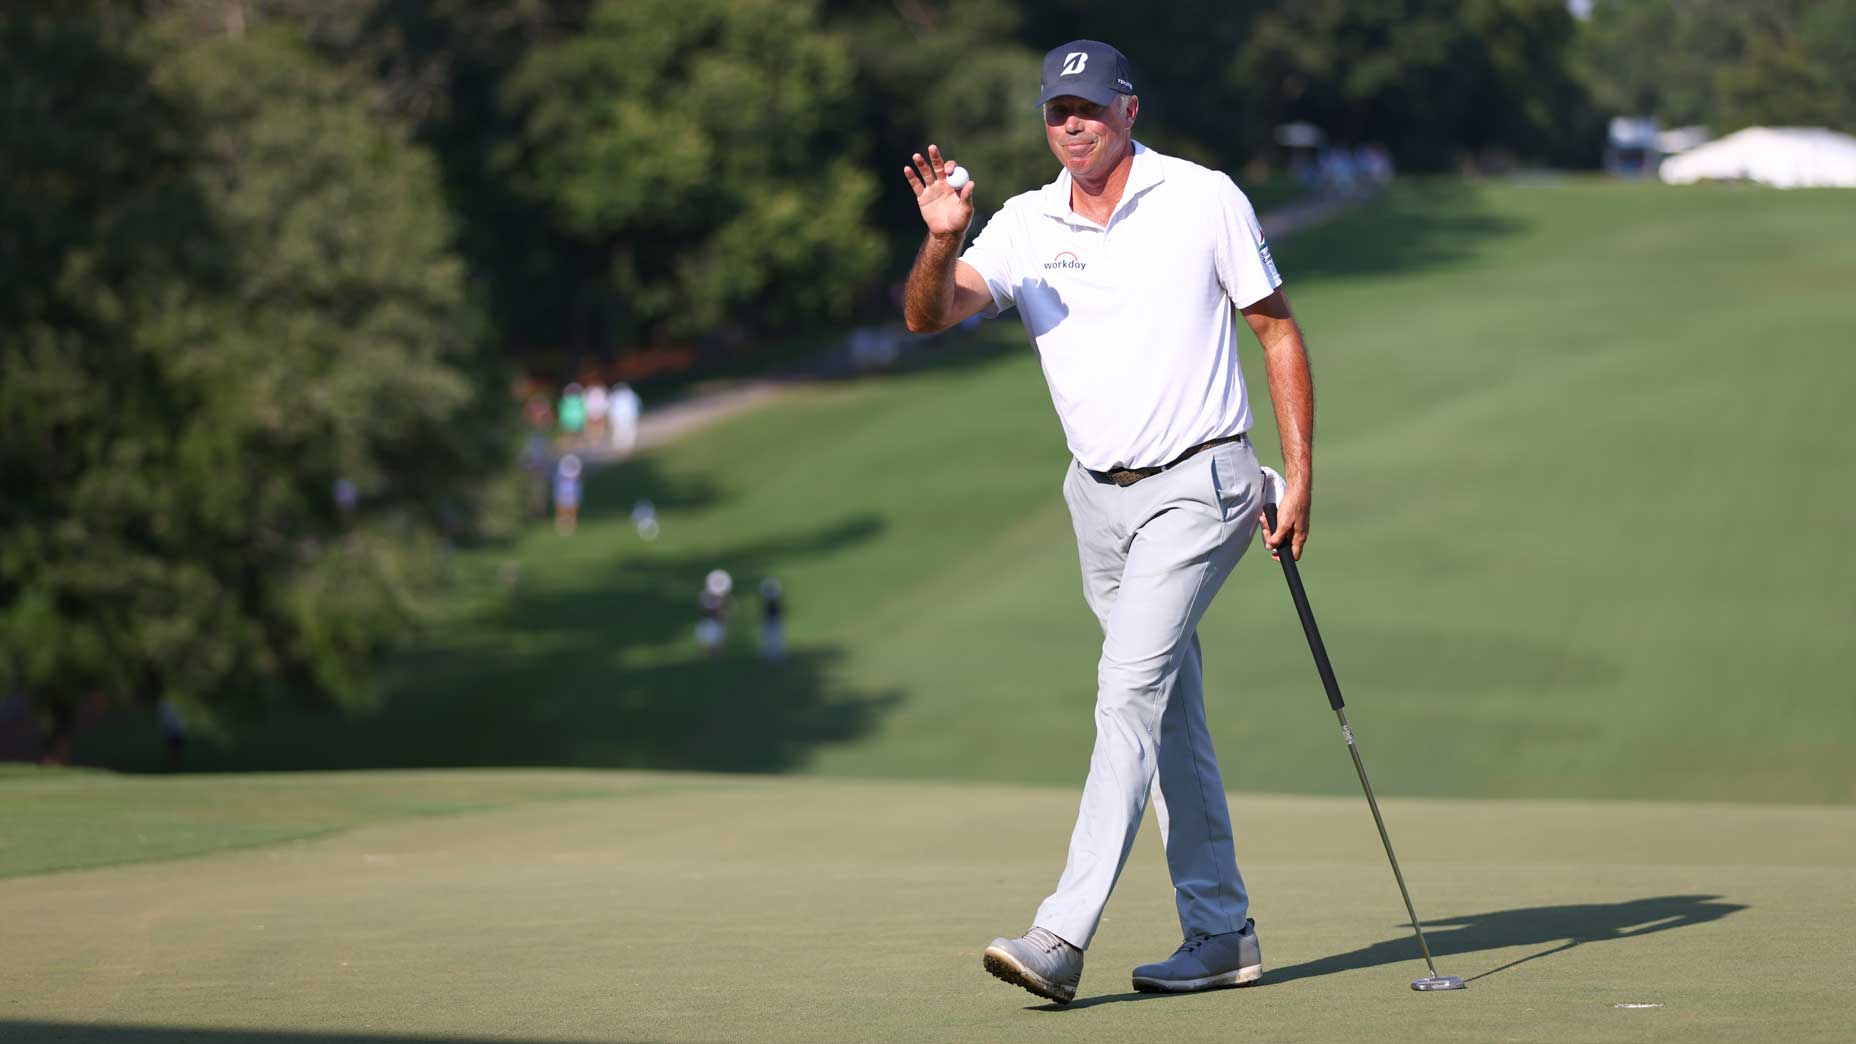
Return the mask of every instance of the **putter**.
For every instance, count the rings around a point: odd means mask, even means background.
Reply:
[[[1438,975],[1379,809],[1345,711],[1341,692],[1321,638],[1290,547],[1283,547],[1278,554],[1288,586],[1329,701],[1339,720],[1342,732],[1400,890],[1430,975],[1410,982],[1415,991],[1461,990],[1467,987],[1460,977]],[[1277,504],[1286,485],[1281,475],[1266,466],[1263,470],[1266,486],[1264,512],[1271,531],[1277,527]]]

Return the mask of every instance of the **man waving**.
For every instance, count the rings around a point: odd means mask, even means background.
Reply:
[[[1133,970],[1137,990],[1188,991],[1254,982],[1263,970],[1217,761],[1205,719],[1198,622],[1261,524],[1272,551],[1299,556],[1308,531],[1314,400],[1305,349],[1250,203],[1227,175],[1146,148],[1131,137],[1140,108],[1127,58],[1108,44],[1080,39],[1054,49],[1043,60],[1041,94],[1047,142],[1062,168],[1054,182],[1008,200],[963,254],[974,186],[949,187],[953,167],[932,145],[905,170],[928,232],[906,284],[905,314],[910,330],[939,331],[978,313],[992,316],[1016,307],[1040,361],[1073,458],[1062,485],[1077,539],[1086,600],[1102,626],[1094,748],[1064,871],[1025,935],[989,945],[983,963],[995,976],[1060,1003],[1073,999],[1085,956],[1152,792],[1185,941],[1170,959]],[[1246,435],[1252,418],[1238,355],[1238,313],[1262,344],[1288,484],[1273,532],[1263,523],[1261,470]]]

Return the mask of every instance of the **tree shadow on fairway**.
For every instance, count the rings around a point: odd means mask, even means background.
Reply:
[[[1468,983],[1583,944],[1632,938],[1657,932],[1708,923],[1747,908],[1744,904],[1717,901],[1722,897],[1711,895],[1673,895],[1620,902],[1530,907],[1427,921],[1425,937],[1442,974],[1460,973],[1465,969],[1442,966],[1447,957],[1520,946],[1552,945],[1547,949],[1464,978]],[[1414,934],[1408,930],[1392,938],[1359,949],[1269,971],[1256,986],[1267,987],[1323,975],[1393,964],[1413,964],[1414,974],[1423,970],[1422,955]],[[1163,994],[1128,993],[1081,999],[1067,1006],[1036,1006],[1029,1010],[1050,1011],[1076,1010],[1100,1004],[1167,996]]]
[[[498,1037],[420,1036],[373,1033],[289,1031],[252,1029],[210,1029],[194,1027],[113,1025],[0,1019],[0,1039],[13,1044],[560,1044],[552,1041]],[[647,1044],[646,1040],[634,1038],[610,1038],[611,1044]]]
[[[877,539],[884,519],[868,513],[821,519],[792,530],[743,521],[735,539],[681,541],[675,527],[719,504],[726,495],[706,481],[671,478],[646,456],[592,476],[577,535],[533,534],[519,550],[489,550],[459,565],[455,607],[412,648],[382,665],[378,706],[348,713],[326,708],[279,707],[263,718],[240,723],[233,742],[189,748],[185,768],[196,771],[329,770],[523,766],[767,772],[789,771],[803,765],[816,748],[864,736],[902,699],[898,691],[855,688],[839,676],[844,649],[796,637],[777,661],[760,656],[759,579]],[[736,583],[727,643],[710,653],[694,639],[698,599],[707,572],[728,569]],[[136,721],[135,736],[97,736],[85,760],[124,770],[161,768],[153,727]],[[667,515],[665,536],[653,544],[639,539],[629,522],[632,502],[639,497],[650,497]],[[823,596],[798,589],[792,599]]]
[[[1491,242],[1526,231],[1526,223],[1490,212],[1482,197],[1482,187],[1455,179],[1415,179],[1404,181],[1337,220],[1302,231],[1274,248],[1283,272],[1292,285],[1333,278],[1380,275],[1471,263]]]

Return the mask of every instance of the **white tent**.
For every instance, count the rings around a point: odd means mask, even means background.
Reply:
[[[1708,180],[1749,180],[1783,188],[1812,187],[1856,187],[1856,138],[1823,128],[1781,128],[1751,127],[1663,160],[1659,173],[1662,181],[1672,184],[1687,184]]]

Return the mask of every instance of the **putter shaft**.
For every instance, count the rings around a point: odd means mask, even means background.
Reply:
[[[1344,700],[1307,598],[1291,548],[1283,547],[1278,554],[1289,589],[1332,709],[1336,714],[1352,761],[1356,770],[1432,979],[1439,977],[1382,817],[1352,730],[1344,709]],[[1271,531],[1277,527],[1276,504],[1265,504],[1264,511]]]

